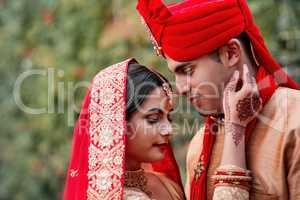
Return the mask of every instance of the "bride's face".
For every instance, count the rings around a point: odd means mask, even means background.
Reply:
[[[131,160],[139,162],[152,162],[157,161],[163,159],[169,140],[172,130],[170,117],[170,113],[173,108],[163,89],[159,87],[151,92],[146,98],[142,105],[138,109],[127,123],[127,131],[126,154],[127,160]]]

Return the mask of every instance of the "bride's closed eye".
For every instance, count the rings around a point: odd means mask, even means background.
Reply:
[[[146,121],[150,124],[154,124],[159,122],[160,120],[160,116],[157,114],[154,114],[146,116]]]

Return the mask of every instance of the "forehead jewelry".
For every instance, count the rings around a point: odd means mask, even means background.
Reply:
[[[166,95],[170,101],[171,99],[172,101],[173,94],[172,89],[171,89],[169,84],[166,82],[164,82],[162,86],[162,88],[166,94]]]
[[[162,87],[162,88],[168,99],[170,104],[173,105],[173,93],[172,88],[171,88],[169,83],[168,83],[162,78],[160,74],[153,69],[150,69],[149,67],[150,72],[151,71],[158,76],[161,81],[163,82]]]

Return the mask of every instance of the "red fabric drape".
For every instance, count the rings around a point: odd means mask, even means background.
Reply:
[[[68,174],[65,186],[64,196],[64,200],[85,200],[86,198],[87,185],[88,181],[87,175],[88,169],[88,149],[90,142],[89,131],[90,117],[88,109],[90,102],[90,90],[88,90],[82,104],[82,109],[79,118],[76,123],[74,130],[74,135],[71,158],[69,166]]]

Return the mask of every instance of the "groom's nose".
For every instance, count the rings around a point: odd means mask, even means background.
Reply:
[[[176,78],[176,92],[177,94],[182,96],[186,96],[189,91],[190,91],[190,87],[188,81],[180,78]]]

